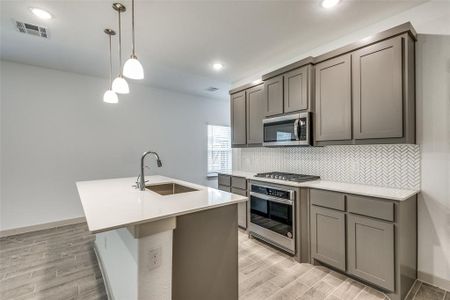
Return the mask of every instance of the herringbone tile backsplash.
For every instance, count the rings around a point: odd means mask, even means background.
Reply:
[[[420,150],[419,145],[391,144],[385,145],[353,145],[320,147],[256,148],[233,149],[233,169],[254,172],[279,171],[315,175],[319,175],[322,179],[341,182],[376,185],[380,186],[411,189],[420,189]]]

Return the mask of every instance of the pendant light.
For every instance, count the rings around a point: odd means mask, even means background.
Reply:
[[[124,78],[123,79],[122,70],[122,66],[121,45],[121,13],[126,11],[126,7],[123,4],[119,3],[114,3],[113,5],[113,9],[115,9],[118,13],[118,19],[119,27],[118,31],[119,43],[119,73],[118,77],[115,78],[112,84],[112,90],[117,93],[122,94],[128,94],[129,92],[129,88],[128,84]]]
[[[110,84],[109,89],[105,92],[103,97],[103,101],[107,103],[118,103],[118,98],[117,94],[113,91],[111,90],[112,82],[112,44],[111,39],[112,41],[112,36],[116,34],[114,30],[110,29],[105,29],[104,32],[108,35],[109,39],[109,54],[110,74]]]
[[[134,23],[135,19],[134,12],[135,14],[134,4],[134,0],[132,0],[132,53],[130,57],[125,63],[123,69],[123,75],[128,78],[133,79],[140,80],[144,78],[144,70],[135,53],[135,28]]]

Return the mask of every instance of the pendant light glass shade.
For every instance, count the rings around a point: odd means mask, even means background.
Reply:
[[[129,87],[127,81],[120,75],[117,77],[116,77],[112,83],[112,91],[119,94],[128,94],[129,92]]]
[[[140,80],[144,78],[144,72],[143,68],[141,64],[137,59],[137,58],[132,56],[125,62],[123,70],[123,75],[128,78],[133,79]]]
[[[113,91],[112,90],[108,90],[104,93],[103,100],[104,102],[109,103],[114,103],[112,104],[118,103],[118,98],[117,94]]]

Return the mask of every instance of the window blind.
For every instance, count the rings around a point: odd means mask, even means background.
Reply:
[[[217,175],[218,172],[227,170],[231,170],[232,166],[231,134],[231,130],[229,126],[208,125],[208,176],[212,176]]]

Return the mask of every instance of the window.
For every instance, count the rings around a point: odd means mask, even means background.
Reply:
[[[208,176],[217,176],[218,172],[227,170],[231,170],[232,166],[231,134],[231,130],[229,126],[208,125]]]

